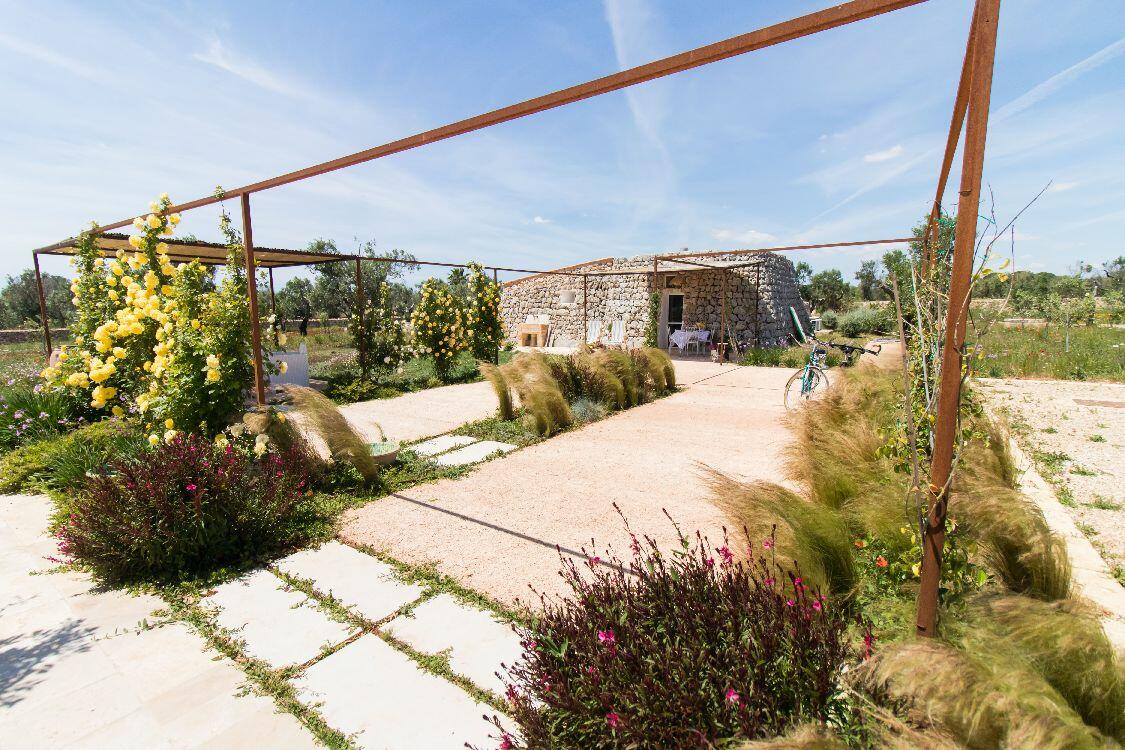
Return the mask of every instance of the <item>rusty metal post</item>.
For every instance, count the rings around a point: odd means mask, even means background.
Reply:
[[[500,288],[498,280],[498,272],[496,268],[493,268],[493,280],[498,294],[500,294]],[[500,361],[500,345],[497,343],[494,353],[494,364],[499,365]]]
[[[724,269],[721,273],[721,309],[720,332],[719,343],[720,365],[726,361],[727,352],[726,347],[726,339],[727,327],[726,323],[727,315],[727,280],[728,272]]]
[[[265,376],[262,358],[261,337],[256,280],[256,268],[252,235],[252,228],[249,193],[245,193],[240,196],[243,226],[243,239],[248,299],[250,316],[252,354],[256,401],[259,406],[265,406]]]
[[[33,260],[34,270],[37,286],[38,299],[44,335],[46,356],[48,364],[53,351],[50,330],[50,325],[45,298],[43,283],[40,269],[38,253],[33,253]]]
[[[929,492],[929,509],[922,542],[923,556],[916,625],[916,631],[920,636],[933,637],[937,634],[938,601],[948,497],[955,441],[957,436],[962,377],[962,358],[971,288],[971,279],[992,81],[1000,0],[978,0],[975,19],[977,26],[974,49],[956,231],[949,293],[940,387],[934,435],[934,444]]]
[[[273,269],[271,266],[268,270],[269,288],[270,295],[271,313],[276,316],[276,307],[275,290]]]

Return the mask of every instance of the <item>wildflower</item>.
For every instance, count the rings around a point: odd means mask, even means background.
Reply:
[[[812,608],[817,611],[822,611],[823,606],[820,600],[815,600],[812,604]]]
[[[786,601],[787,606],[791,607],[795,606],[795,601],[792,599],[787,599],[787,603]]]
[[[884,556],[880,555],[875,560],[876,566],[880,568],[885,568],[888,566],[888,562]]]
[[[734,704],[738,704],[740,701],[740,697],[739,693],[732,688],[728,688],[725,694],[725,700],[730,703]]]
[[[606,714],[606,719],[608,726],[612,729],[616,729],[621,722],[620,715],[613,711],[611,711]]]
[[[194,484],[194,483],[190,483],[185,486],[186,491],[193,492],[197,489],[197,485]]]
[[[762,545],[764,549],[774,549],[774,540],[771,538],[763,540]]]
[[[730,549],[725,544],[717,550],[723,560],[723,565],[727,566],[733,563],[734,557]]]
[[[598,630],[597,635],[599,642],[606,644],[615,644],[615,636],[614,632],[611,628],[610,630]]]

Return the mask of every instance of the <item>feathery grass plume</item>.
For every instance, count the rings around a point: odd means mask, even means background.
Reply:
[[[502,367],[508,382],[518,397],[523,408],[533,420],[536,431],[543,436],[548,436],[572,424],[573,415],[552,373],[552,368],[544,354],[536,352],[523,354]]]
[[[847,746],[830,731],[816,724],[803,724],[779,737],[768,739],[745,742],[733,747],[733,750],[844,750]]]
[[[625,407],[636,406],[641,403],[642,390],[639,380],[637,368],[632,358],[629,354],[621,350],[613,349],[599,349],[592,354],[599,364],[614,375],[622,383],[625,394]]]
[[[543,358],[552,376],[555,380],[564,399],[569,402],[582,395],[580,373],[569,355],[543,354]]]
[[[981,596],[972,602],[970,621],[963,637],[967,648],[984,651],[1005,647],[1017,658],[1026,662],[1065,698],[1086,723],[1097,728],[1120,743],[1125,744],[1125,664],[1118,657],[1095,614],[1075,600],[1048,603],[1023,596]]]
[[[818,587],[837,596],[851,596],[858,581],[851,536],[842,514],[807,500],[779,485],[762,481],[743,483],[715,470],[707,469],[703,477],[714,501],[737,525],[745,527],[755,540],[770,537],[772,526],[778,526],[775,542],[778,556],[796,561],[803,574]]]
[[[282,387],[297,412],[307,419],[312,428],[324,440],[334,459],[347,461],[369,482],[374,482],[379,476],[379,465],[371,455],[369,446],[351,426],[333,402],[317,391],[311,388],[287,384]]]
[[[938,722],[969,748],[1032,748],[1051,750],[1112,747],[1112,742],[1095,729],[1084,724],[1059,693],[1037,674],[1006,658],[1001,651],[969,654],[932,638],[888,645],[858,669],[855,677],[868,688],[893,700],[909,702],[922,719]]]
[[[603,359],[595,355],[585,344],[572,355],[572,359],[581,379],[583,391],[592,398],[596,398],[612,409],[623,409],[628,406],[625,387],[621,380],[606,365]]]
[[[491,385],[498,399],[498,413],[500,418],[504,420],[513,420],[515,415],[511,389],[508,383],[504,370],[496,365],[482,362],[479,366],[481,374]]]
[[[675,376],[671,361],[666,352],[661,349],[645,347],[632,350],[630,353],[636,365],[636,369],[640,376],[645,386],[650,386],[653,394],[659,396],[665,394],[675,387]]]
[[[1071,566],[1064,539],[1052,532],[1041,511],[1034,503],[1018,492],[1000,487],[982,486],[969,491],[951,493],[950,511],[965,527],[966,532],[977,540],[986,565],[1013,591],[1048,600],[1066,599],[1071,589]]]

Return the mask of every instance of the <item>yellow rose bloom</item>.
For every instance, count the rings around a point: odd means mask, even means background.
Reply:
[[[148,228],[153,229],[158,229],[161,225],[161,219],[154,214],[150,214],[146,219],[145,222]]]
[[[128,240],[130,245],[135,248],[140,248],[143,244],[143,237],[140,235],[131,235]]]
[[[150,434],[148,437],[149,444],[154,446],[159,443],[159,437],[155,434]]]
[[[218,382],[220,379],[220,371],[213,369],[209,369],[206,374],[206,378],[207,382]]]
[[[165,420],[165,427],[170,430],[174,428],[174,420],[170,418],[169,418]]]
[[[120,417],[124,415],[124,409],[120,406],[114,406],[111,411],[114,417]]]

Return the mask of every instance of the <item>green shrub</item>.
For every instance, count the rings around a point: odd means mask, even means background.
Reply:
[[[884,333],[890,330],[890,325],[887,316],[881,311],[871,307],[861,306],[840,316],[835,330],[841,335],[847,337],[857,337],[863,334]]]
[[[100,471],[114,459],[132,456],[144,445],[144,437],[135,421],[112,419],[87,425],[70,433],[44,439],[24,445],[0,458],[0,491],[7,492],[50,490],[60,494],[76,489],[85,481],[87,473]]]
[[[199,436],[181,433],[132,459],[113,461],[106,473],[92,476],[72,499],[56,531],[61,555],[88,567],[98,578],[112,582],[152,580],[173,581],[255,558],[302,540],[295,522],[308,489],[306,471],[300,456],[267,452],[257,458],[249,439],[221,446]]]
[[[74,428],[83,422],[82,416],[86,411],[78,401],[62,391],[50,390],[13,380],[9,385],[0,390],[0,450],[6,450]]]
[[[821,316],[821,323],[824,328],[831,330],[836,330],[838,323],[838,315],[836,311],[830,311],[825,311]]]
[[[566,599],[543,596],[541,611],[523,634],[524,657],[509,669],[508,711],[519,726],[520,738],[502,731],[502,747],[561,748],[651,747],[656,748],[725,747],[732,740],[775,736],[805,722],[839,720],[846,712],[839,681],[848,652],[845,635],[850,620],[842,608],[807,587],[799,575],[762,556],[747,564],[736,560],[726,541],[717,550],[701,538],[691,541],[681,536],[681,547],[667,555],[651,539],[634,539],[631,561],[592,559],[582,571],[567,557],[562,574],[572,594]]]

